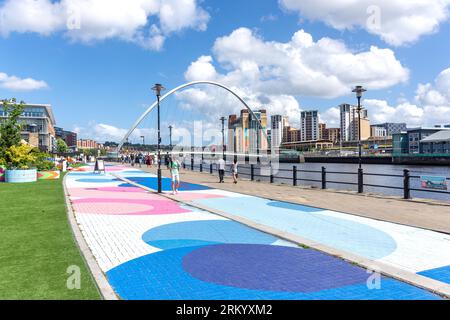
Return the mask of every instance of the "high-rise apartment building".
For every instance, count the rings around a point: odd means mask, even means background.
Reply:
[[[341,128],[340,132],[342,141],[355,141],[359,140],[359,126],[358,111],[357,107],[352,105],[346,104],[340,104],[340,114]],[[366,109],[362,108],[360,116],[361,116],[361,140],[367,140],[371,135],[370,120],[369,122],[368,114]]]
[[[301,114],[301,141],[311,141],[318,140],[319,138],[319,125],[318,112],[317,110],[314,110],[310,111],[302,111]]]
[[[288,118],[280,115],[273,115],[271,118],[271,141],[270,145],[272,150],[275,150],[280,147],[280,146],[283,141],[284,133],[284,128],[285,128],[290,125],[288,123]]]

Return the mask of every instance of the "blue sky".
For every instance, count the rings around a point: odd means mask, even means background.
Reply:
[[[273,0],[253,0],[201,1],[187,0],[208,16],[201,21],[190,22],[174,27],[167,23],[172,30],[166,33],[160,13],[148,15],[148,23],[142,29],[146,30],[154,23],[166,40],[158,49],[145,47],[134,36],[119,34],[110,36],[96,35],[86,40],[82,23],[80,33],[73,35],[60,27],[50,27],[50,31],[32,23],[12,25],[0,24],[0,98],[14,97],[27,102],[52,104],[58,125],[69,130],[79,130],[82,138],[117,139],[144,110],[144,105],[150,105],[154,98],[151,88],[154,83],[161,82],[169,89],[188,81],[184,73],[202,56],[211,56],[212,62],[202,63],[202,67],[213,65],[220,80],[241,91],[255,107],[259,107],[258,97],[266,94],[267,83],[261,78],[258,86],[229,74],[235,72],[242,73],[242,66],[233,65],[236,58],[252,62],[263,72],[269,72],[268,78],[275,77],[284,66],[273,66],[267,57],[258,58],[261,52],[246,52],[252,48],[238,48],[226,51],[230,43],[214,46],[218,38],[228,37],[246,42],[250,36],[245,32],[237,33],[232,37],[233,32],[241,28],[250,32],[252,37],[263,43],[289,43],[294,34],[301,29],[312,37],[314,42],[324,37],[340,41],[351,56],[370,51],[371,46],[392,51],[393,57],[386,58],[398,69],[374,71],[371,87],[366,96],[370,115],[380,114],[373,121],[389,120],[408,121],[410,125],[425,124],[429,125],[443,121],[450,122],[449,115],[444,111],[450,111],[450,83],[442,72],[450,67],[448,55],[450,51],[450,23],[447,18],[448,4],[433,11],[438,16],[442,8],[446,17],[437,17],[437,25],[432,32],[416,30],[417,39],[386,40],[393,31],[383,29],[381,34],[374,34],[355,22],[354,26],[339,28],[322,17],[326,14],[313,6],[298,8],[294,0],[287,0],[283,3]],[[334,87],[324,82],[324,88],[305,88],[283,74],[281,82],[286,81],[286,93],[281,89],[270,94],[270,100],[282,95],[294,97],[301,109],[319,109],[323,120],[332,125],[336,125],[336,106],[343,102],[354,103],[354,97],[338,86]],[[331,54],[320,51],[325,62],[313,51],[307,62],[308,72],[315,72],[315,65],[322,65],[320,73],[326,73],[327,79],[338,78],[341,85],[346,78],[342,70],[335,71]],[[179,103],[195,108],[195,103],[207,103],[181,95]],[[8,1],[0,1],[0,11],[5,16],[14,12]],[[199,112],[193,116],[184,108],[181,114],[185,121],[198,120]],[[319,90],[336,92],[332,98],[318,94]],[[231,107],[215,107],[218,119],[222,110],[233,111]],[[422,97],[416,98],[419,84],[430,84],[420,92]],[[290,109],[286,113],[295,117],[295,107],[289,99]],[[274,109],[272,113],[283,113],[282,105]],[[30,5],[28,0],[15,0],[25,6]],[[203,116],[203,120],[211,120],[215,113]],[[392,76],[389,84],[378,85]],[[20,82],[26,78],[32,78],[35,82]],[[349,84],[354,78],[358,75],[350,75]],[[175,111],[166,117],[177,116]],[[357,71],[349,69],[349,75]],[[174,97],[169,103],[176,104]],[[182,17],[187,21],[193,17]],[[17,86],[8,85],[14,82]],[[265,98],[259,101],[270,101]]]

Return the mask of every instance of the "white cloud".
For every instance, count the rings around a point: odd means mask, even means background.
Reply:
[[[407,81],[410,73],[396,58],[392,50],[373,47],[367,52],[354,53],[341,41],[325,38],[315,41],[310,34],[302,30],[295,33],[290,41],[285,43],[264,40],[247,28],[239,28],[229,35],[217,39],[213,47],[214,56],[202,56],[192,63],[184,73],[187,81],[204,80],[217,81],[233,88],[248,101],[252,108],[269,107],[269,114],[278,113],[288,115],[293,123],[298,122],[300,107],[295,97],[307,96],[325,98],[332,98],[347,95],[353,86],[361,84],[371,89],[383,89]],[[235,99],[229,98],[212,99],[217,96],[215,89],[194,88],[177,95],[186,104],[201,109],[207,115],[215,116],[235,112],[242,107]]]
[[[372,34],[380,36],[385,42],[396,46],[415,42],[423,35],[434,33],[438,30],[440,24],[447,20],[449,16],[449,10],[450,0],[336,0],[332,1],[326,0],[279,0],[282,7],[288,10],[298,12],[301,17],[309,19],[322,21],[332,27],[340,30],[357,28],[361,28]]]
[[[46,81],[36,80],[31,78],[27,78],[23,79],[15,76],[10,76],[5,73],[0,73],[0,88],[15,91],[29,91],[43,89],[48,88]]]
[[[92,139],[98,142],[102,143],[108,141],[120,142],[124,137],[128,131],[128,129],[122,128],[117,127],[109,124],[90,122],[86,127],[74,126],[73,131],[78,134],[78,138],[87,139]],[[128,141],[135,143],[142,143],[141,135],[146,137],[146,143],[156,136],[156,129],[148,129],[136,128],[130,137]]]
[[[148,49],[157,50],[161,49],[167,36],[185,29],[205,30],[210,17],[208,13],[197,4],[198,0],[136,0],[132,1],[114,0],[62,0],[58,1],[42,0],[7,0],[0,7],[0,33],[5,37],[13,32],[24,33],[31,32],[47,36],[57,32],[63,32],[70,40],[86,43],[102,40],[117,38],[126,41],[136,43]]]

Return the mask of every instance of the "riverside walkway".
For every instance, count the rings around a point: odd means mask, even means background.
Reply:
[[[344,248],[373,259],[397,264],[405,258],[409,270],[446,283],[450,261],[448,254],[450,242],[444,234],[372,220],[310,207],[295,205],[212,188],[203,184],[183,183],[180,193],[172,200],[136,187],[135,183],[152,188],[157,184],[154,174],[120,166],[107,166],[107,175],[94,175],[90,166],[85,172],[70,173],[66,179],[66,185],[79,227],[100,267],[119,296],[124,299],[433,299],[438,297],[425,290],[388,277],[381,277],[380,282],[371,285],[374,275],[364,269],[328,254],[303,247],[199,208],[201,206],[213,207],[255,220],[274,212],[277,217],[259,222],[270,224],[281,221],[310,237],[322,234],[322,241],[326,242],[328,233],[335,244],[343,246],[344,242],[353,243]],[[165,178],[162,185],[165,191],[170,190],[170,180]],[[412,256],[418,252],[414,247],[427,251],[425,256]],[[301,224],[293,224],[288,219],[300,219]],[[281,230],[283,225],[273,225]]]

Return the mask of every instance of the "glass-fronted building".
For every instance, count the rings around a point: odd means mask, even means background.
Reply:
[[[56,145],[54,124],[55,126],[55,120],[51,106],[48,104],[26,104],[23,111],[22,115],[19,120],[22,125],[22,139],[31,145],[38,147],[42,150],[48,152],[53,152]],[[9,116],[3,108],[3,104],[0,104],[0,119],[4,119]]]

